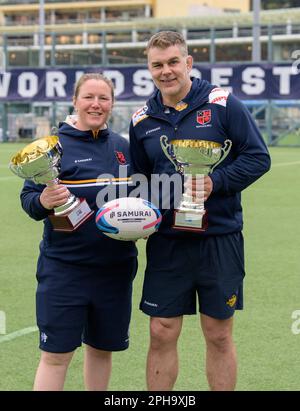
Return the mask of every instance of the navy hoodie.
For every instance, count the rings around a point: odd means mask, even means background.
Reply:
[[[95,138],[92,131],[81,131],[66,123],[61,123],[58,134],[63,151],[59,180],[68,187],[69,191],[77,197],[82,197],[86,199],[91,209],[97,212],[96,196],[104,186],[99,185],[96,181],[99,176],[106,173],[111,174],[115,179],[119,177],[120,167],[123,168],[122,176],[127,169],[130,176],[130,158],[128,141],[109,129],[100,130]],[[90,265],[94,266],[121,262],[137,254],[136,248],[133,242],[118,241],[107,237],[98,230],[95,223],[95,214],[75,231],[70,233],[53,231],[51,223],[47,217],[51,211],[44,208],[39,201],[40,194],[45,186],[36,184],[31,181],[26,180],[21,193],[21,202],[23,208],[29,216],[36,220],[44,220],[44,228],[43,239],[40,245],[40,251],[43,255],[63,261],[75,264]]]
[[[164,153],[160,144],[160,136],[166,135],[169,141],[175,139],[191,139],[212,141],[224,145],[225,139],[230,139],[233,144],[227,157],[209,174],[213,182],[213,190],[205,205],[208,215],[208,230],[194,235],[214,235],[231,233],[240,231],[243,227],[243,222],[241,200],[241,192],[270,169],[270,157],[266,146],[254,120],[245,106],[236,98],[225,90],[210,84],[204,80],[193,78],[191,90],[186,97],[173,108],[165,107],[162,102],[161,94],[158,89],[145,105],[133,115],[130,127],[130,144],[132,161],[136,172],[144,174],[150,181],[154,174],[166,174],[170,176],[176,172],[174,166]],[[162,210],[163,218],[159,231],[164,234],[180,236],[193,236],[191,232],[176,231],[172,227],[174,213],[171,201],[171,209]],[[158,206],[162,206],[164,193],[160,190]]]

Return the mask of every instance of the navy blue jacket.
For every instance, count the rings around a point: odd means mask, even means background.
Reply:
[[[224,141],[229,138],[232,142],[232,147],[228,155],[213,171],[210,175],[213,182],[213,190],[205,205],[208,215],[208,228],[205,232],[195,235],[216,235],[242,231],[243,225],[241,198],[241,192],[270,169],[270,157],[265,143],[253,119],[245,106],[235,97],[224,90],[210,84],[206,81],[194,78],[190,92],[182,101],[178,103],[176,109],[163,107],[160,91],[157,90],[142,109],[138,110],[133,116],[130,126],[130,144],[132,161],[135,168],[135,172],[142,173],[150,180],[152,174],[164,174],[172,175],[175,171],[174,164],[165,156],[160,144],[160,136],[166,135],[169,141],[175,139],[193,139],[213,141],[224,145]],[[159,232],[180,236],[193,234],[172,229],[173,217],[173,210],[163,210],[163,220]]]
[[[91,131],[80,131],[65,123],[61,123],[58,134],[63,151],[61,164],[62,168],[59,178],[75,196],[85,198],[91,208],[96,212],[98,208],[96,201],[97,194],[104,186],[95,181],[101,174],[108,173],[117,178],[119,177],[119,167],[130,168],[130,157],[128,141],[122,137],[108,129],[100,131],[95,139]],[[23,209],[35,220],[44,220],[44,228],[43,239],[40,245],[40,252],[46,256],[66,262],[93,266],[121,262],[136,254],[136,248],[134,243],[114,240],[102,234],[97,228],[95,222],[95,214],[75,231],[71,233],[53,231],[51,223],[47,217],[51,211],[44,208],[39,201],[40,195],[45,186],[36,184],[26,180],[21,193],[21,201]]]

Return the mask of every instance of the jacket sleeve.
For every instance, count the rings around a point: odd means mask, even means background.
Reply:
[[[45,186],[43,185],[37,185],[31,181],[27,180],[26,179],[22,190],[20,196],[22,207],[27,214],[32,218],[38,221],[46,218],[52,211],[43,207],[39,200],[41,192],[42,192]]]
[[[229,95],[228,99],[226,112],[227,132],[228,137],[233,143],[231,156],[233,156],[233,161],[224,167],[216,168],[210,176],[213,182],[213,192],[221,192],[226,195],[230,195],[237,192],[240,192],[254,182],[270,169],[271,162],[269,152],[261,134],[254,120],[245,105],[232,95]]]

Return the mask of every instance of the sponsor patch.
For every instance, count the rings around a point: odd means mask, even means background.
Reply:
[[[209,103],[214,104],[218,104],[223,106],[226,107],[229,92],[224,89],[220,88],[214,88],[209,95]]]
[[[132,117],[132,121],[133,125],[134,126],[144,119],[148,117],[148,115],[144,114],[147,112],[148,108],[146,105],[145,106],[141,108],[134,113]]]
[[[197,123],[199,123],[201,125],[209,124],[211,121],[211,110],[200,110],[202,111],[197,111]]]

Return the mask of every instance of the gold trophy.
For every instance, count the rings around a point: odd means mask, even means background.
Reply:
[[[203,140],[183,139],[175,139],[168,142],[168,137],[164,135],[160,137],[160,143],[164,153],[170,161],[174,164],[176,171],[182,174],[191,181],[195,178],[197,182],[202,178],[204,181],[204,176],[212,173],[215,167],[225,159],[231,148],[232,144],[231,140],[225,140],[223,148],[221,144],[216,142]],[[179,207],[174,213],[174,223],[173,228],[180,230],[195,231],[205,231],[207,227],[207,213],[204,207],[204,200],[197,199],[185,189]]]
[[[37,184],[46,184],[48,187],[59,183],[58,177],[61,169],[61,159],[63,152],[58,136],[51,135],[43,138],[38,139],[29,144],[14,155],[11,159],[9,166],[12,172],[22,178],[31,180]],[[85,199],[77,198],[71,194],[65,204],[54,208],[53,212],[48,217],[52,223],[54,231],[62,231],[71,232],[75,230],[89,218],[93,213]]]

